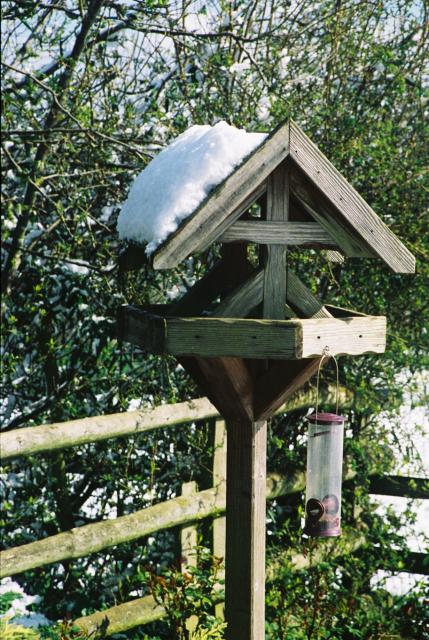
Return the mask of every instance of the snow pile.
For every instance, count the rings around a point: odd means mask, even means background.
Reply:
[[[41,626],[49,625],[50,621],[42,614],[29,611],[27,607],[40,603],[42,597],[38,596],[31,596],[25,593],[21,586],[7,577],[2,580],[0,584],[0,597],[9,596],[7,610],[0,614],[0,619],[3,618],[8,620],[10,624],[14,624],[29,628],[37,628]]]
[[[236,166],[258,146],[264,141],[266,134],[247,132],[229,125],[222,121],[213,126],[207,125],[194,125],[173,141],[167,148],[160,152],[136,178],[120,213],[117,226],[120,238],[148,244],[145,252],[149,254],[171,234],[177,229],[181,221],[190,215],[206,197],[210,191],[231,173]]]

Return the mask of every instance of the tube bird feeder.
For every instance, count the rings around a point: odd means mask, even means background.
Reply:
[[[312,537],[332,537],[341,535],[341,495],[343,451],[344,417],[333,413],[315,413],[308,417],[309,426],[308,435],[307,460],[306,502],[306,516],[304,533]]]

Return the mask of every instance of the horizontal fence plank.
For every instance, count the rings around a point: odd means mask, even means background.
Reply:
[[[106,634],[108,636],[121,632],[152,622],[162,619],[165,615],[165,610],[155,602],[152,596],[146,596],[75,620],[74,624],[83,631],[90,633],[96,631],[97,627],[107,618],[109,622]],[[312,555],[294,554],[290,557],[285,555],[269,563],[267,570],[267,582],[272,582],[286,561],[292,572],[306,570],[310,565],[315,566],[321,563],[328,555],[330,561],[334,558],[354,553],[360,549],[366,542],[365,537],[359,534],[349,533],[348,539],[339,546],[337,540],[326,541]],[[399,566],[390,566],[392,572],[402,571],[427,575],[429,571],[427,554],[411,552],[405,560],[405,567]],[[397,638],[401,640],[401,636],[391,636]]]
[[[165,615],[165,609],[160,605],[158,605],[152,596],[146,596],[123,604],[115,606],[75,620],[74,625],[87,634],[95,633],[100,625],[107,619],[109,623],[107,628],[106,635],[109,636],[121,632],[127,631],[141,625],[147,624],[162,619]]]
[[[0,555],[0,577],[11,576],[25,571],[56,562],[82,557],[109,547],[141,538],[159,531],[201,520],[208,517],[215,517],[225,512],[226,504],[224,490],[220,487],[205,490],[188,497],[183,496],[175,498],[115,519],[82,526],[41,540],[2,551]],[[289,477],[278,474],[270,474],[267,479],[267,499],[271,499],[303,490],[305,486],[305,474],[301,472]],[[351,471],[346,474],[346,479],[352,479],[356,473]]]
[[[404,558],[403,562],[404,566],[399,567],[395,567],[391,570],[396,571],[400,570],[400,571],[414,574],[429,575],[429,556],[427,553],[419,552],[411,552]]]
[[[409,477],[401,476],[372,476],[370,482],[369,489],[369,493],[373,494],[404,497],[419,499],[429,499],[429,480],[424,478]]]
[[[106,618],[109,622],[106,634],[108,636],[134,628],[160,619],[165,616],[165,610],[157,604],[152,596],[146,596],[75,620],[74,624],[80,629],[88,633],[96,632],[97,628]],[[362,535],[350,533],[350,538],[339,546],[337,540],[326,540],[323,545],[311,555],[295,554],[285,554],[268,565],[267,570],[267,582],[273,582],[281,566],[290,566],[291,570],[295,572],[323,562],[328,556],[330,560],[353,552],[365,543],[365,539]],[[213,602],[221,600],[214,597]]]
[[[5,550],[0,555],[0,577],[11,576],[25,571],[56,562],[82,557],[122,543],[132,541],[159,531],[201,520],[210,517],[217,517],[225,512],[225,495],[221,489],[212,488],[197,493],[189,497],[178,497],[115,519],[87,525],[21,546]],[[301,472],[289,477],[278,474],[270,474],[267,479],[267,499],[274,499],[278,497],[302,491],[305,486],[305,474]],[[353,479],[356,475],[352,469],[344,474],[344,481]]]
[[[104,440],[116,437],[135,435],[153,430],[215,417],[219,415],[217,410],[206,397],[202,397],[191,401],[174,404],[163,405],[139,411],[126,412],[80,419],[67,422],[18,429],[2,434],[0,438],[1,448],[1,457],[3,461],[22,455],[28,455],[61,449]]]
[[[225,493],[221,487],[204,490],[188,497],[181,496],[116,519],[82,526],[47,538],[0,552],[0,577],[10,576],[51,563],[82,557],[109,547],[143,537],[158,531],[219,515],[226,510]],[[301,473],[289,478],[283,477],[278,474],[273,474],[267,478],[267,497],[271,498],[301,490],[305,487],[305,475]]]
[[[127,412],[86,418],[60,423],[48,424],[17,429],[0,435],[0,454],[3,462],[16,457],[37,454],[105,440],[112,438],[136,435],[156,429],[171,427],[182,424],[219,417],[219,413],[206,397],[180,403],[164,405],[139,411]],[[276,412],[278,413],[314,406],[316,399],[315,389],[310,389],[296,394]],[[335,387],[332,385],[320,393],[320,401],[322,405],[330,405],[335,403]],[[344,388],[340,388],[340,404],[344,407],[351,406],[353,395]]]
[[[119,518],[83,526],[31,543],[3,551],[0,555],[0,577],[11,576],[34,568],[64,560],[76,559],[122,543],[129,542],[158,531],[215,515],[225,510],[225,499],[214,489],[209,489],[187,497],[178,497]]]

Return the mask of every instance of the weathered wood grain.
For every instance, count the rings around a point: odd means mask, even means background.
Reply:
[[[320,318],[333,316],[326,308],[293,271],[289,269],[287,275],[287,279],[286,300],[293,310],[301,317],[305,318],[320,317]]]
[[[259,419],[267,419],[271,417],[278,407],[282,405],[285,400],[292,395],[316,373],[320,362],[320,358],[310,360],[282,362],[278,363],[270,362],[268,371],[261,374],[256,383],[258,393],[255,397],[255,415]],[[287,290],[286,294],[287,300],[293,309],[305,318],[330,318],[331,314],[292,271],[288,269],[287,280]]]
[[[210,398],[218,409],[222,416],[227,419],[243,419],[248,420],[253,418],[253,381],[245,361],[241,358],[233,357],[210,357],[206,358],[194,358],[204,378],[206,387],[210,393]]]
[[[263,294],[263,269],[258,269],[251,274],[240,286],[235,289],[221,301],[212,314],[213,317],[241,317],[245,318],[256,307],[262,302]]]
[[[226,426],[223,420],[215,420],[214,439],[213,467],[213,487],[226,498],[227,451],[227,441]],[[213,557],[225,560],[226,544],[226,520],[225,516],[221,516],[213,520],[212,530],[213,550]],[[224,604],[222,602],[215,605],[215,615],[220,619],[224,619]],[[225,562],[219,572],[219,579],[223,580],[225,576]]]
[[[154,353],[168,353],[178,356],[196,356],[200,358],[229,357],[259,359],[297,359],[321,356],[327,347],[332,355],[342,354],[357,355],[365,353],[381,353],[385,350],[386,318],[381,316],[360,316],[356,317],[279,320],[269,320],[222,318],[180,318],[166,317],[161,319],[136,307],[126,307],[123,338],[140,346],[151,349]],[[324,313],[321,307],[318,312]]]
[[[279,127],[229,176],[214,190],[198,208],[193,215],[185,220],[174,235],[169,237],[157,250],[153,256],[153,265],[155,269],[164,269],[174,267],[190,254],[212,243],[249,207],[251,203],[259,198],[261,194],[261,185],[265,182],[269,175],[289,153],[289,121]],[[246,207],[242,207],[244,201]]]
[[[220,241],[226,243],[244,242],[242,241],[264,244],[289,245],[303,245],[312,247],[329,248],[337,247],[336,241],[317,222],[283,222],[263,220],[238,220],[221,236]]]
[[[261,303],[263,298],[263,268],[254,271],[250,277],[239,287],[228,295],[218,306],[213,313],[213,317],[244,317],[248,315],[250,311]],[[299,317],[305,318],[316,317],[331,317],[332,315],[326,308],[291,269],[287,269],[286,300],[287,302]]]
[[[73,622],[73,626],[84,632],[87,635],[96,634],[103,622],[107,619],[109,624],[105,635],[108,637],[116,633],[128,631],[138,626],[161,620],[166,614],[164,607],[156,603],[155,599],[150,595],[130,601],[89,615],[80,617]]]
[[[214,241],[219,241],[220,236],[228,227],[233,221],[237,220],[247,213],[250,207],[261,199],[266,193],[267,185],[266,181],[263,181],[231,212],[227,219],[222,223],[221,227],[216,234],[215,240],[207,240],[198,247],[198,251],[206,251]]]
[[[361,238],[357,237],[352,226],[348,222],[345,218],[340,215],[336,208],[316,185],[311,182],[310,180],[292,160],[290,163],[290,182],[291,192],[296,200],[305,211],[327,231],[335,240],[338,246],[345,255],[349,257],[373,257],[373,253],[369,249]]]
[[[331,355],[359,355],[365,353],[384,353],[386,345],[386,318],[382,316],[369,316],[365,317],[358,317],[323,319],[309,319],[301,322],[302,330],[302,351],[298,357],[309,358],[315,357],[323,353],[323,348],[328,348]],[[321,351],[319,345],[323,345]]]
[[[18,456],[32,455],[114,438],[140,434],[154,430],[211,418],[219,416],[218,412],[214,405],[206,398],[197,399],[172,405],[161,405],[154,408],[146,408],[141,410],[79,419],[62,423],[46,424],[38,426],[16,429],[0,435],[0,456],[3,462]]]
[[[265,619],[264,615],[265,597],[265,538],[266,450],[267,422],[237,421],[227,421],[228,446],[227,465],[226,538],[226,555],[225,614],[227,622],[227,640],[262,640],[265,636]]]
[[[286,261],[287,251],[286,246],[279,244],[269,244],[266,249],[267,253],[264,274],[263,311],[263,317],[283,320],[285,316],[284,309],[286,294]],[[267,222],[287,222],[289,214],[289,170],[287,161],[283,161],[272,173],[269,177],[267,187],[267,209],[266,214]]]
[[[185,573],[189,567],[197,567],[197,529],[195,524],[188,524],[182,527],[180,533],[181,555],[180,561],[181,563],[181,570]],[[187,497],[194,496],[198,491],[197,483],[193,481],[182,484],[182,496]]]
[[[317,358],[301,361],[288,361],[272,362],[267,372],[262,374],[255,384],[256,389],[254,411],[255,418],[259,420],[269,419],[275,412],[285,401],[289,397],[302,387],[317,371],[321,359]]]
[[[291,120],[290,127],[290,154],[293,159],[306,174],[330,200],[335,206],[341,215],[353,228],[355,234],[364,241],[374,255],[382,259],[395,273],[415,273],[415,258],[397,237],[389,229],[360,195],[295,123]]]
[[[224,318],[166,318],[165,352],[175,355],[196,356],[203,358],[230,357],[253,358],[269,358],[284,359],[300,357],[301,349],[301,326],[300,321],[277,321],[246,319]]]
[[[338,264],[342,264],[346,261],[344,256],[341,252],[334,250],[325,250],[324,254],[328,261],[334,263]]]

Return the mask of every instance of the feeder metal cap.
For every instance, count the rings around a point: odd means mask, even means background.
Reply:
[[[346,417],[333,413],[327,413],[321,412],[323,413],[314,413],[306,418],[309,422],[316,424],[341,424],[346,421]]]

